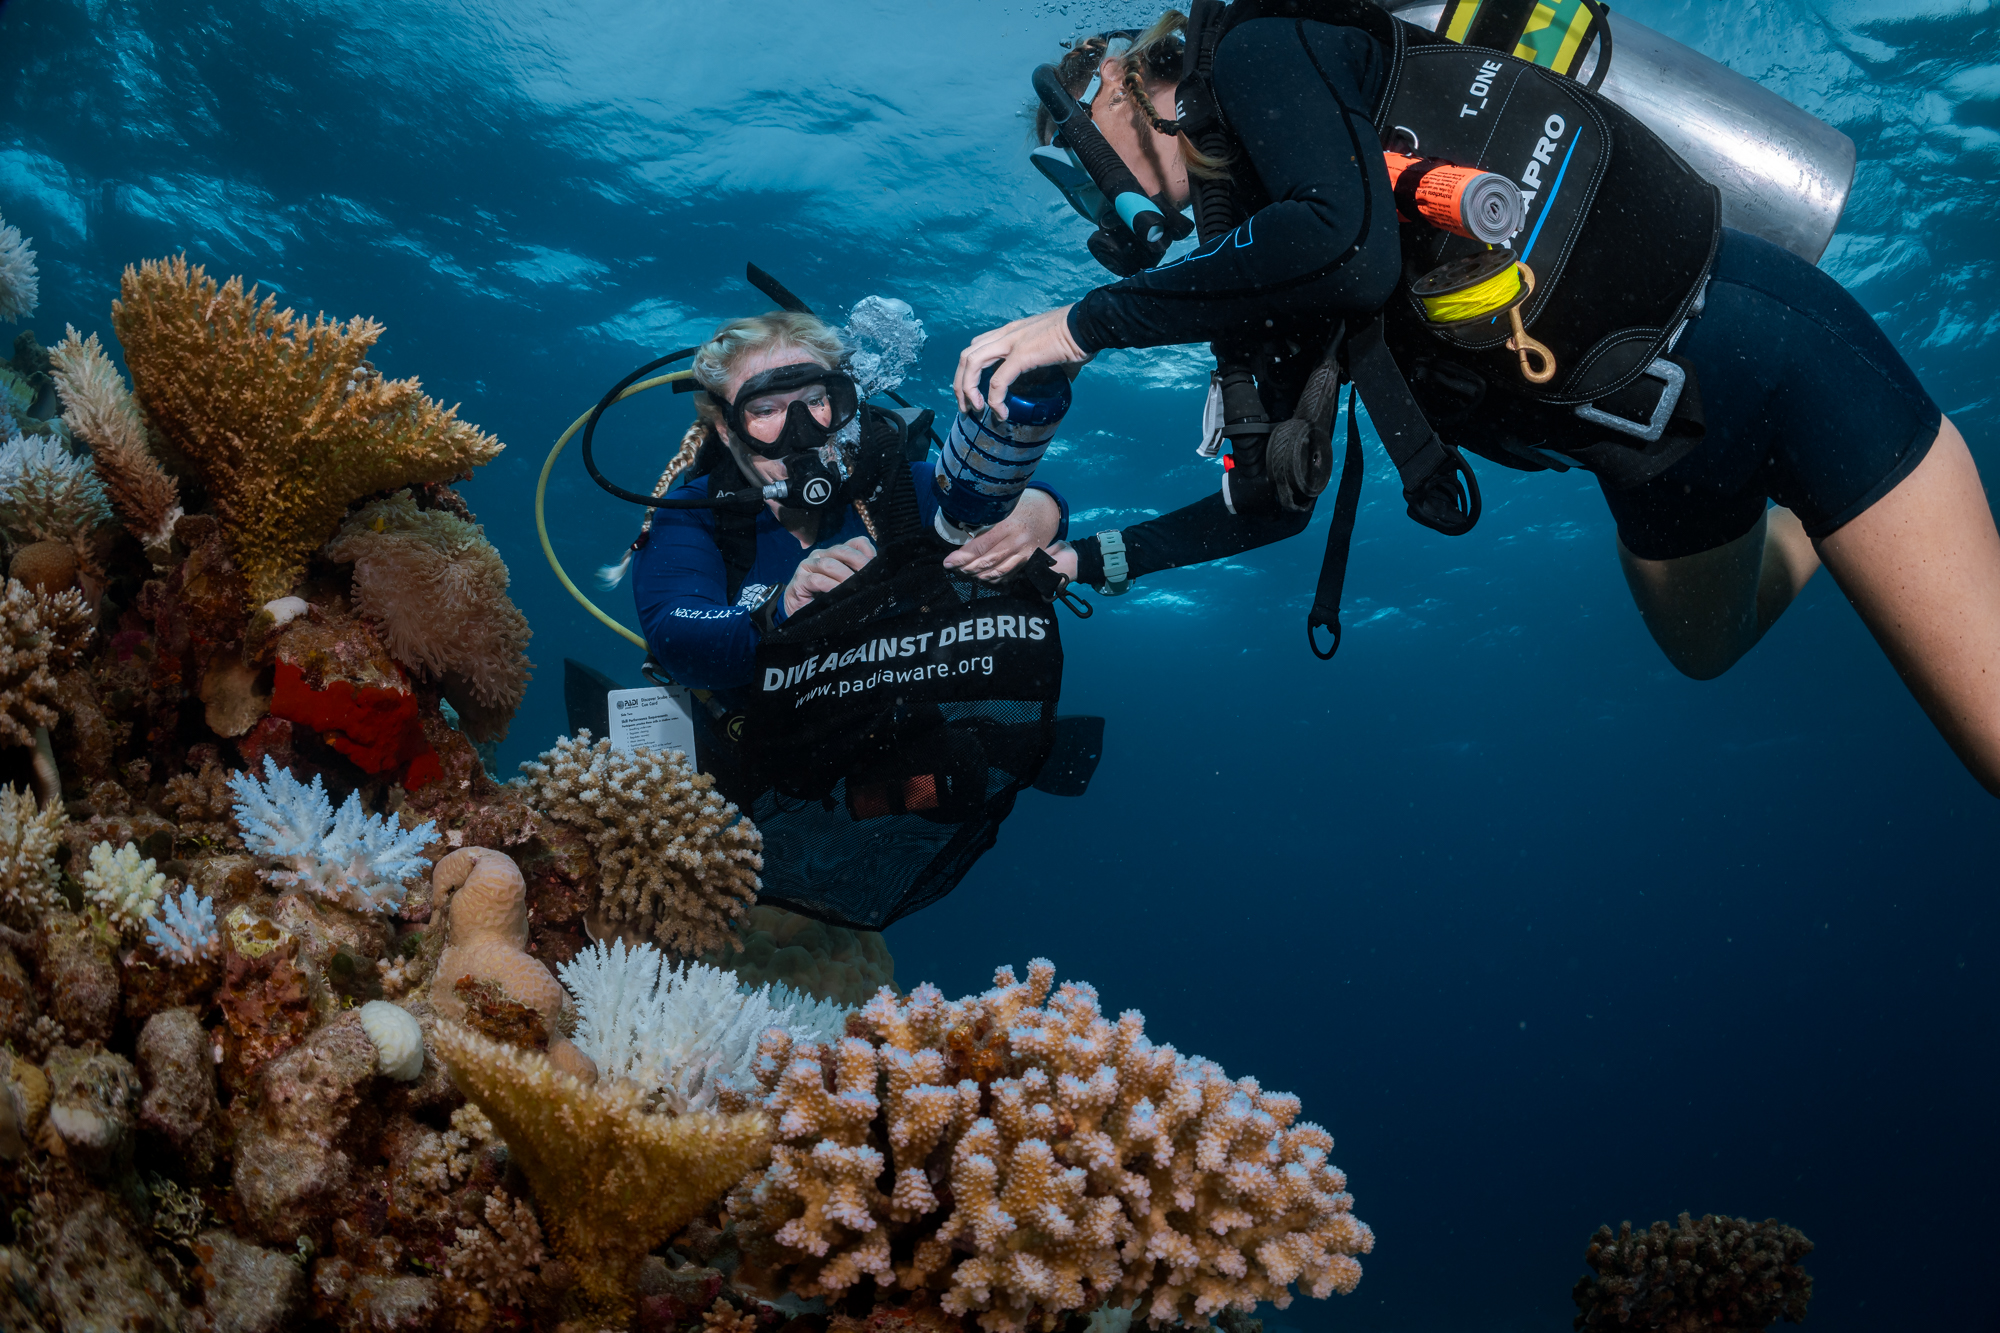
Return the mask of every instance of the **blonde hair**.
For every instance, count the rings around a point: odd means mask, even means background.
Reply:
[[[1190,174],[1203,179],[1229,179],[1227,156],[1212,156],[1201,151],[1177,125],[1159,115],[1145,86],[1147,82],[1178,82],[1182,76],[1187,15],[1171,8],[1123,49],[1112,51],[1109,40],[1100,35],[1065,44],[1068,51],[1057,66],[1058,81],[1074,97],[1080,97],[1106,58],[1118,60],[1124,69],[1120,86],[1157,133],[1172,135]],[[1055,132],[1053,115],[1037,103],[1034,131],[1039,144],[1051,143]]]
[[[774,311],[726,322],[697,350],[692,365],[693,377],[705,391],[694,396],[696,415],[651,493],[655,499],[664,496],[681,474],[693,466],[711,432],[726,443],[723,390],[737,367],[747,358],[770,350],[797,349],[828,368],[838,367],[847,351],[837,332],[813,315],[804,312]],[[605,588],[617,587],[629,566],[637,541],[618,564],[601,567],[597,575]],[[648,535],[658,510],[649,508],[642,522],[640,542]]]

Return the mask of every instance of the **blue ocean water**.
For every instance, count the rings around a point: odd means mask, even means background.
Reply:
[[[1065,710],[1108,717],[1106,757],[1086,798],[1025,797],[997,846],[949,900],[889,930],[900,979],[962,992],[1038,953],[1146,1016],[1153,1035],[1304,1096],[1380,1239],[1357,1294],[1269,1315],[1276,1328],[1462,1333],[1564,1328],[1591,1230],[1693,1210],[1783,1218],[1817,1241],[1815,1329],[2000,1329],[1987,1283],[1995,1189],[1999,807],[1961,770],[1824,574],[1749,657],[1719,682],[1683,680],[1658,655],[1623,589],[1604,506],[1588,477],[1483,473],[1488,513],[1472,535],[1448,540],[1412,525],[1375,453],[1348,583],[1347,646],[1323,665],[1300,642],[1325,521],[1294,542],[1170,576],[1065,628]],[[1026,72],[1067,35],[1150,19],[1139,3],[635,4],[596,0],[355,6],[307,0],[8,0],[0,9],[0,212],[35,238],[43,273],[39,332],[103,331],[122,265],[179,250],[306,309],[381,319],[384,372],[414,375],[510,447],[464,490],[511,566],[540,673],[502,753],[510,767],[563,731],[560,660],[572,655],[637,684],[636,655],[571,603],[540,558],[529,506],[554,435],[628,368],[767,304],[741,278],[754,260],[830,315],[873,292],[910,301],[932,336],[911,396],[943,408],[951,363],[972,332],[1077,297],[1097,281],[1078,223],[1024,163]],[[1824,266],[1860,296],[1994,474],[2000,465],[2000,11],[1984,0],[1629,0],[1625,12],[1756,78],[1852,135],[1861,154],[1854,194]],[[1206,366],[1192,350],[1108,355],[1087,371],[1048,476],[1070,496],[1086,532],[1178,506],[1216,484],[1192,452]],[[576,576],[616,556],[639,516],[593,489],[571,456],[548,491],[555,548]],[[606,467],[642,488],[685,423],[684,404],[655,393],[607,428]]]

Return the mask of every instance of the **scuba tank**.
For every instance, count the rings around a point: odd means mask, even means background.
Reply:
[[[1027,372],[1011,384],[1005,399],[1008,416],[1000,420],[989,403],[976,417],[960,410],[944,442],[931,482],[939,510],[934,525],[941,538],[957,546],[1011,514],[1073,399],[1068,375],[1058,366]],[[990,367],[979,380],[982,396],[987,390],[994,370]]]

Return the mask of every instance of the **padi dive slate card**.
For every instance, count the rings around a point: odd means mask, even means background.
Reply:
[[[679,750],[692,761],[695,751],[695,733],[687,702],[683,692],[660,687],[608,691],[606,696],[609,718],[609,737],[615,748],[630,754],[639,745],[656,751]]]

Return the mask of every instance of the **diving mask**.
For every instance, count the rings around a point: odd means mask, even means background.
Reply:
[[[858,390],[853,380],[843,371],[808,362],[766,370],[746,381],[724,411],[733,437],[748,449],[762,457],[774,459],[822,447],[855,416],[858,409]],[[753,421],[767,421],[782,413],[784,426],[774,441],[756,439],[749,428]],[[829,413],[827,424],[821,425],[812,409],[824,405]]]

